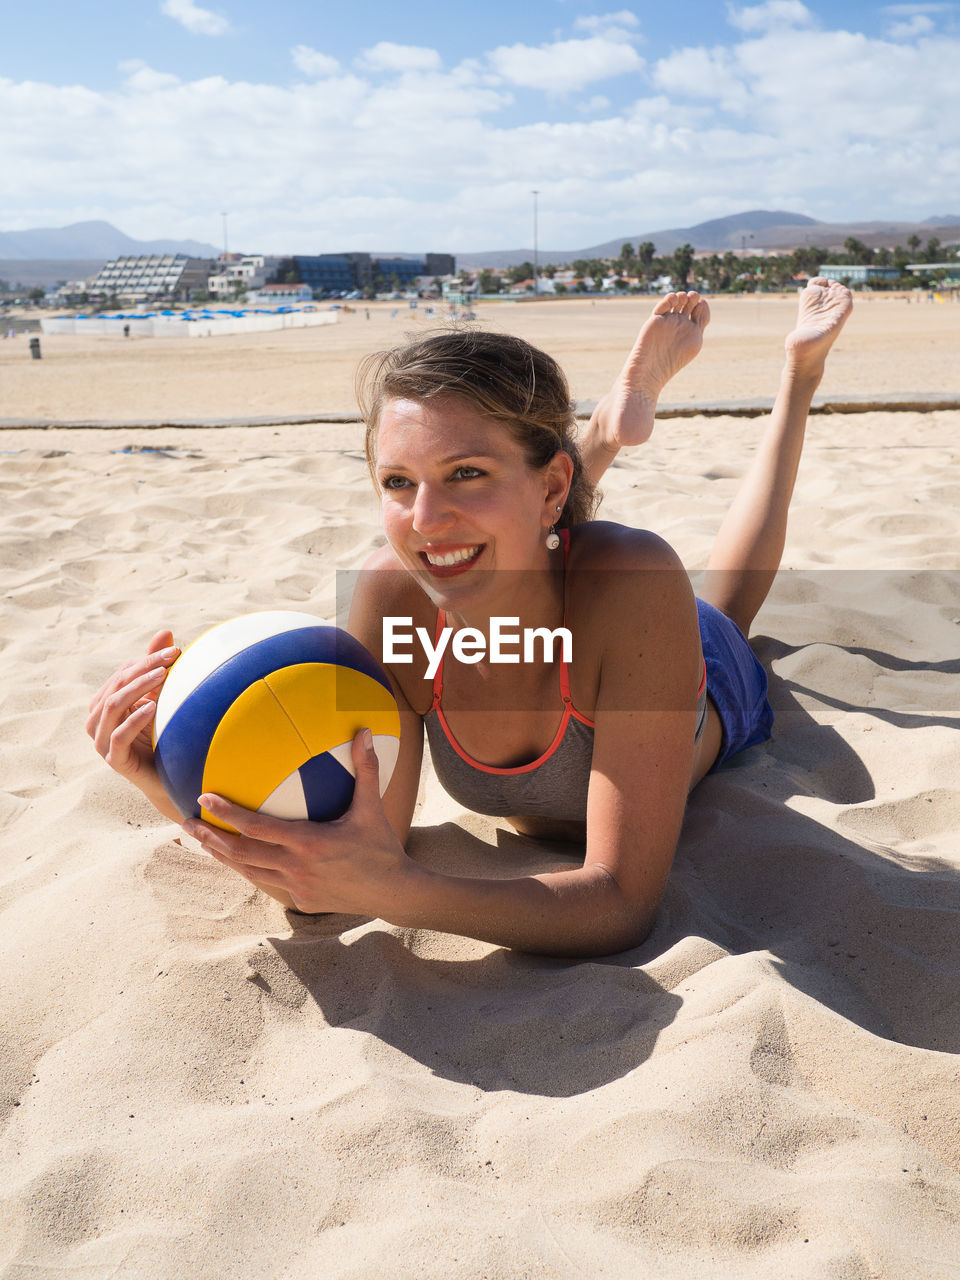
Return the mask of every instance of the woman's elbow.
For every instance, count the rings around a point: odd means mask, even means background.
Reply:
[[[659,901],[652,902],[625,892],[612,872],[603,867],[597,867],[604,880],[604,896],[606,900],[602,923],[597,940],[603,949],[595,951],[597,955],[617,954],[634,948],[642,944],[653,930]]]
[[[583,926],[576,937],[566,938],[566,944],[554,953],[581,958],[608,956],[622,953],[640,946],[652,931],[656,918],[657,904],[632,902],[620,889],[613,877],[609,877],[610,882],[606,885],[591,919],[583,921]]]

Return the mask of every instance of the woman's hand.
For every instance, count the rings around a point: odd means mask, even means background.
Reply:
[[[126,663],[108,679],[91,700],[85,727],[98,752],[110,767],[145,792],[155,803],[162,790],[153,759],[152,724],[156,710],[156,701],[168,670],[179,654],[169,629],[157,633],[150,642],[146,655]]]
[[[236,829],[235,835],[193,818],[182,824],[185,832],[199,841],[206,852],[247,879],[270,892],[287,893],[298,911],[307,913],[328,912],[381,916],[394,900],[407,870],[412,866],[387,819],[379,792],[379,767],[369,728],[363,730],[353,739],[352,752],[356,781],[353,800],[346,814],[331,822],[287,821],[247,810],[215,795],[200,796],[203,809]]]

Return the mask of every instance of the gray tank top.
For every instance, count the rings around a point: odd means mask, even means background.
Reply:
[[[473,812],[502,817],[523,815],[585,821],[587,796],[593,749],[594,732],[592,723],[574,711],[570,703],[565,704],[560,726],[552,744],[541,757],[527,765],[511,768],[495,768],[474,760],[465,753],[453,737],[437,698],[424,719],[434,767],[442,787],[459,803]]]
[[[451,797],[470,811],[500,817],[531,816],[585,822],[594,740],[594,722],[575,709],[571,698],[567,664],[561,659],[558,669],[562,715],[556,735],[544,754],[528,764],[509,768],[489,766],[473,759],[464,751],[452,733],[442,709],[443,665],[442,656],[434,679],[432,704],[424,719],[433,764],[440,783]],[[705,666],[698,697],[695,741],[699,741],[706,723],[706,673]],[[569,545],[569,530],[561,530],[565,563]],[[438,611],[436,634],[438,638],[445,623],[445,612]]]

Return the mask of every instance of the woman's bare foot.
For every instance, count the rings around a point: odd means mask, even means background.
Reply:
[[[621,447],[646,442],[653,430],[657,401],[666,383],[698,354],[702,346],[704,330],[710,317],[708,304],[697,292],[669,293],[657,303],[652,314],[642,328],[634,346],[612,388],[598,403],[581,440],[581,453],[589,478],[595,484]]]
[[[827,354],[854,306],[850,289],[838,282],[819,277],[812,280],[800,294],[797,327],[786,337],[785,346],[788,373],[806,378],[815,378],[818,382],[823,372]]]

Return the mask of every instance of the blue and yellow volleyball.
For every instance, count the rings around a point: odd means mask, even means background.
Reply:
[[[246,808],[279,818],[325,821],[340,817],[351,804],[354,786],[351,744],[360,728],[371,728],[380,768],[381,794],[390,780],[399,750],[400,719],[387,675],[362,644],[346,632],[306,613],[279,611],[248,614],[213,627],[189,646],[171,667],[159,695],[153,733],[156,765],[167,794],[183,817],[194,816],[231,830],[198,805],[198,796],[209,791]]]

